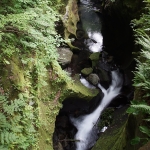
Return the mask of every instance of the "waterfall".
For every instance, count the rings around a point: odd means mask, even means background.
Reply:
[[[77,129],[77,132],[74,138],[75,139],[77,140],[76,145],[76,150],[86,150],[93,146],[95,141],[96,141],[97,137],[97,131],[96,124],[102,112],[109,104],[119,93],[122,87],[123,82],[122,75],[119,71],[120,70],[113,70],[115,71],[111,71],[112,82],[107,90],[100,84],[98,84],[98,86],[102,91],[104,95],[104,96],[101,101],[101,102],[97,108],[90,114],[84,115],[77,118],[71,117],[70,118],[70,119],[73,124]]]
[[[88,48],[89,51],[94,52],[98,52],[102,51],[103,39],[103,37],[101,33],[102,27],[101,19],[100,18],[97,13],[96,13],[94,8],[92,6],[92,2],[89,0],[80,0],[80,4],[81,3],[79,7],[80,17],[80,19],[82,23],[82,27],[86,34],[87,34],[88,38],[86,39],[85,39],[84,43]]]

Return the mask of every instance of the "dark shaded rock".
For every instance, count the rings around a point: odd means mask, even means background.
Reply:
[[[108,88],[108,87],[111,82],[111,78],[110,73],[103,69],[100,68],[100,66],[97,70],[97,72],[96,72],[100,79],[100,82],[103,87]]]
[[[100,60],[99,63],[99,67],[104,70],[106,71],[110,71],[111,70],[111,66],[107,63],[104,62]]]
[[[56,146],[55,144],[53,148],[55,149],[53,150],[64,150],[62,145],[59,141]]]
[[[85,34],[83,30],[77,30],[76,35],[78,40],[79,39],[80,40],[84,38],[85,36]]]
[[[101,53],[101,57],[98,65],[100,65],[98,67],[102,68],[102,69],[107,71],[116,70],[118,67],[114,62],[113,56],[109,55],[106,51],[102,51]]]
[[[112,107],[117,108],[121,107],[127,104],[128,102],[129,104],[127,96],[122,94],[119,94],[118,96],[114,98],[108,106],[108,107]]]
[[[66,115],[74,113],[78,114],[81,110],[83,113],[83,111],[87,112],[88,108],[88,102],[85,100],[81,98],[75,97],[71,97],[66,99],[63,101],[63,107],[60,111],[60,114],[66,114]]]
[[[150,140],[149,142],[140,148],[138,149],[141,150],[150,150]]]
[[[68,118],[67,116],[58,116],[57,119],[57,127],[59,127],[66,128],[68,124],[69,119]]]
[[[91,99],[89,103],[89,108],[88,113],[90,113],[94,111],[99,105],[104,95],[102,92],[99,92],[96,96]]]
[[[78,52],[74,52],[74,54],[73,54],[71,62],[69,66],[72,70],[72,75],[74,75],[82,72],[80,71],[85,68],[90,68],[92,65],[91,60],[89,58],[89,54],[91,54],[87,51],[82,51]]]

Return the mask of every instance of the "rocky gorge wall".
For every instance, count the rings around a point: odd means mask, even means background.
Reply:
[[[125,1],[116,0],[115,2],[107,1],[102,1],[100,5],[99,1],[93,0],[97,6],[101,8],[104,15],[104,19],[106,24],[105,28],[109,30],[111,32],[109,33],[103,33],[104,37],[104,43],[105,47],[104,50],[115,57],[115,61],[120,65],[122,69],[126,71],[127,75],[129,73],[131,77],[132,78],[133,78],[133,74],[129,71],[133,71],[135,66],[134,57],[132,54],[133,51],[138,51],[137,47],[135,47],[133,42],[134,38],[132,36],[132,30],[130,27],[130,21],[135,18],[138,18],[140,13],[141,13],[141,5],[142,1],[138,0],[137,0],[133,3],[127,0]],[[108,150],[113,147],[113,149],[121,150],[125,149],[127,150],[132,149],[136,149],[141,146],[137,145],[137,146],[130,146],[130,141],[135,135],[139,134],[137,129],[140,121],[140,118],[134,118],[136,117],[126,115],[126,107],[123,107],[123,108],[117,111],[114,115],[116,116],[114,122],[110,127],[105,133],[101,135],[100,139],[98,140],[96,144],[93,148],[93,150],[103,149],[104,150]],[[75,16],[74,14],[70,15],[72,17],[68,17],[68,21],[64,22],[65,32],[65,36],[67,40],[69,36],[70,35],[74,35],[76,38],[77,22],[79,21],[79,17],[76,12],[77,10],[77,1],[75,2],[70,1],[70,5],[73,4],[75,9],[71,11],[70,12],[71,13],[75,11]],[[116,33],[111,31],[115,30],[114,29],[114,25],[112,20],[114,20],[119,23],[118,24],[115,31],[119,28],[119,31]],[[69,10],[69,8],[73,8],[72,6],[67,5],[65,16],[69,14]],[[71,47],[72,50],[76,49],[77,45]],[[126,27],[121,27],[124,23]],[[114,39],[112,35],[116,35]],[[123,31],[124,34],[119,33]],[[70,19],[74,19],[71,22]],[[126,40],[129,36],[130,38]],[[108,56],[108,60],[109,58],[111,56]],[[117,115],[120,114],[119,116]]]

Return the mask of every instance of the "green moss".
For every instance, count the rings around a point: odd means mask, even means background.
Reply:
[[[85,68],[81,70],[81,73],[84,75],[90,75],[88,74],[92,73],[93,69],[91,68]]]
[[[95,52],[97,53],[92,53],[89,58],[92,60],[99,60],[99,58],[100,52]]]
[[[63,23],[65,27],[64,36],[65,34],[65,39],[70,47],[74,49],[78,49],[78,48],[72,45],[71,42],[70,40],[69,42],[69,37],[71,34],[76,36],[77,24],[77,23],[79,20],[78,11],[77,0],[69,0],[67,5],[66,7],[66,11],[63,17],[62,18]]]
[[[126,142],[126,126],[127,122],[123,122],[125,123],[120,127],[117,126],[117,128],[113,129],[114,130],[108,133],[108,131],[105,132],[100,138],[97,142],[93,149],[91,150],[100,150],[98,149],[105,150],[123,150],[125,146]]]
[[[24,72],[21,68],[17,59],[16,57],[16,62],[12,61],[14,60],[10,61],[10,63],[11,69],[13,77],[14,77],[13,81],[18,90],[23,91],[25,91],[25,85],[27,84],[24,77]]]
[[[40,122],[39,135],[38,146],[40,150],[53,150],[53,134],[55,126],[55,120],[56,116],[58,113],[61,105],[60,104],[58,105],[59,102],[52,101],[46,102],[39,101],[39,118]]]
[[[93,97],[97,95],[99,91],[98,89],[90,89],[84,86],[80,81],[78,76],[76,76],[75,82],[71,83],[69,83],[67,84],[67,88],[71,90],[72,93],[71,96],[76,96],[81,98],[85,98],[85,99],[89,100]]]
[[[76,77],[74,82],[70,77],[69,77],[65,71],[63,71],[57,61],[53,61],[50,68],[49,67],[50,72],[47,71],[44,80],[48,83],[43,87],[38,89],[38,96],[39,118],[40,126],[38,131],[39,133],[38,145],[39,149],[42,149],[47,150],[45,149],[52,150],[53,148],[53,135],[55,127],[55,119],[58,114],[60,109],[62,106],[61,104],[64,99],[68,97],[73,96],[84,98],[88,100],[89,100],[97,94],[98,94],[98,90],[91,90],[82,85],[80,81],[79,80],[79,76]]]
[[[91,149],[94,150],[100,150],[98,149],[105,150],[124,150],[125,146],[126,147],[128,135],[128,127],[127,129],[128,122],[128,118],[127,114],[125,114],[127,107],[123,107],[123,108],[116,110],[113,114],[113,122],[105,132],[100,135],[100,137],[96,143],[96,145]]]
[[[138,129],[139,127],[139,123],[141,122],[142,118],[141,116],[136,117],[136,116],[131,115],[127,115],[126,112],[127,106],[124,106],[124,107],[117,110],[114,113],[113,121],[109,128],[103,133],[100,136],[100,137],[93,148],[91,149],[94,150],[100,150],[98,149],[105,150],[137,150],[141,145],[141,143],[138,144],[140,145],[131,145],[131,141],[135,136],[139,136],[139,134],[140,134]]]

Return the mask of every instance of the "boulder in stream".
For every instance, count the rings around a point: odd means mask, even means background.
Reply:
[[[97,74],[96,74],[93,73],[89,75],[87,79],[89,79],[87,80],[93,84],[93,85],[97,85],[100,79],[99,78]]]
[[[92,73],[93,71],[93,69],[91,68],[85,68],[81,70],[81,73],[86,76]]]

